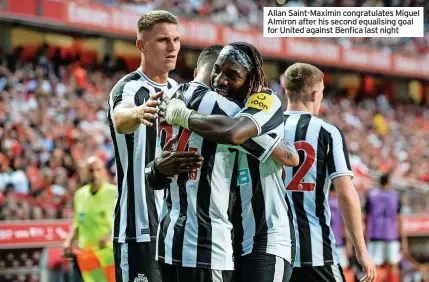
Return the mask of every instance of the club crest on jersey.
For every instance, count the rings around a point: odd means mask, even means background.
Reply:
[[[147,277],[143,274],[138,274],[138,278],[137,276],[134,280],[134,282],[147,282],[149,281]]]
[[[246,106],[250,108],[253,108],[265,111],[266,112],[270,109],[273,103],[274,99],[272,96],[264,93],[256,93],[258,94],[253,94],[248,101]]]

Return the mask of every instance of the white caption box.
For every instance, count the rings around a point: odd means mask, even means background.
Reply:
[[[386,7],[364,7],[352,8],[330,7],[322,8],[300,7],[264,7],[264,37],[424,37],[424,7],[402,7],[398,8]]]

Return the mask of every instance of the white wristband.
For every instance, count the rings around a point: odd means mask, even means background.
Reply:
[[[184,102],[178,99],[172,99],[168,105],[167,108],[165,118],[167,123],[171,124],[172,125],[179,125],[184,128],[189,129],[189,118],[193,111],[187,108]]]

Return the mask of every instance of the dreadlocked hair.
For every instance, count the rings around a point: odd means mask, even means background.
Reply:
[[[250,81],[249,94],[254,93],[258,91],[260,87],[268,87],[268,81],[265,75],[263,68],[263,59],[259,51],[253,45],[246,42],[234,42],[229,44],[227,44],[235,47],[239,49],[248,55],[252,62],[256,70],[252,73],[251,72],[249,77]]]

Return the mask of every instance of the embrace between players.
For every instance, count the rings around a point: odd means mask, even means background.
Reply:
[[[351,181],[352,176],[345,140],[339,129],[316,118],[323,95],[323,73],[315,67],[307,64],[294,64],[285,71],[287,111],[283,112],[281,101],[268,87],[263,68],[263,60],[256,48],[250,44],[241,42],[231,43],[225,46],[215,45],[205,48],[199,56],[193,82],[178,85],[168,77],[168,72],[174,69],[180,46],[176,17],[165,11],[151,11],[139,19],[136,45],[142,55],[142,63],[139,69],[120,80],[112,90],[109,101],[109,118],[116,156],[118,190],[113,223],[114,250],[117,281],[182,282],[240,281],[245,282],[330,281],[345,281],[335,247],[335,240],[331,229],[328,196],[331,180],[337,192],[345,223],[351,234],[357,257],[366,275],[362,281],[375,281],[375,267],[366,250],[362,229],[359,199]]]

